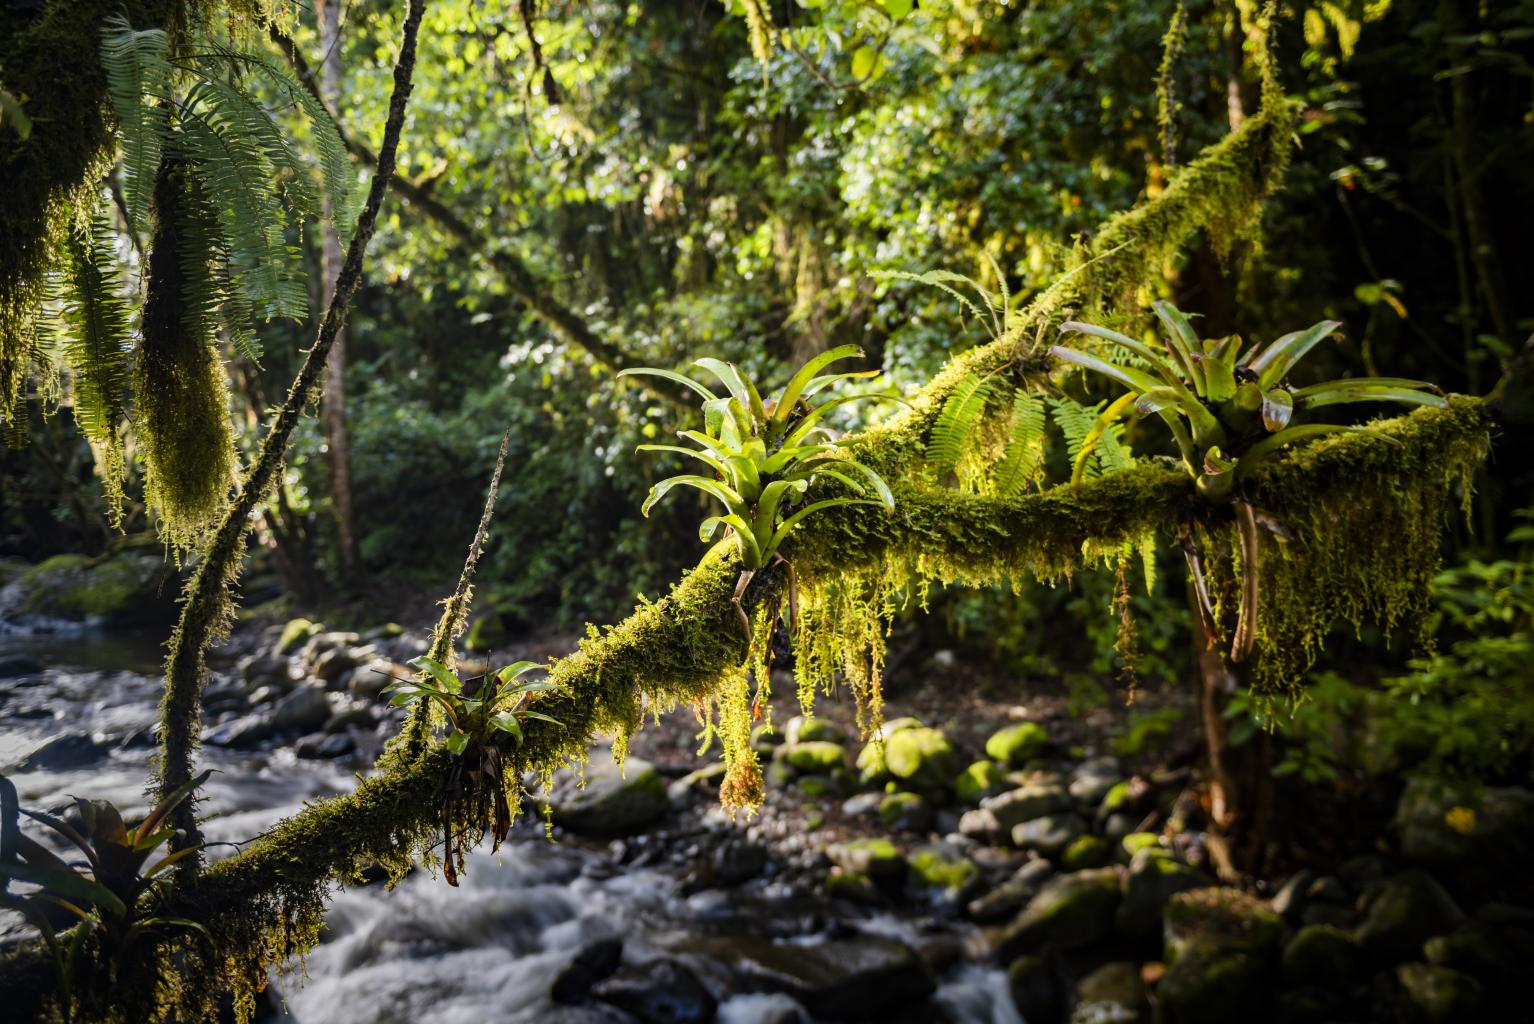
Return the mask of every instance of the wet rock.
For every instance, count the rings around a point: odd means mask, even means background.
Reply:
[[[1071,1018],[1072,1024],[1132,1024],[1140,1020],[1146,1003],[1145,987],[1138,967],[1134,962],[1116,961],[1105,964],[1083,977],[1077,987],[1077,1003]]]
[[[206,732],[202,738],[206,745],[238,750],[249,750],[258,749],[275,735],[276,729],[272,717],[266,713],[255,713],[234,719]]]
[[[715,880],[722,885],[735,885],[750,879],[761,873],[768,861],[768,848],[762,844],[740,837],[729,837],[713,851],[711,863]]]
[[[885,743],[885,765],[890,774],[914,787],[930,791],[946,791],[957,771],[957,753],[948,738],[939,730],[925,727],[901,729],[890,737]]]
[[[1005,960],[1051,947],[1066,951],[1085,947],[1107,938],[1113,933],[1115,913],[1120,901],[1120,881],[1116,869],[1105,868],[1060,875],[1045,884],[1003,934],[998,944],[998,955]]]
[[[977,922],[987,923],[1001,920],[1016,913],[1028,903],[1041,887],[1055,872],[1049,861],[1039,858],[1026,862],[1010,877],[995,888],[973,900],[966,907],[967,914]]]
[[[846,800],[842,805],[843,813],[854,818],[878,813],[879,809],[885,798],[886,794],[877,792],[858,794]]]
[[[790,719],[784,729],[784,739],[789,745],[814,742],[844,743],[847,738],[845,732],[838,726],[827,719],[800,715]]]
[[[302,734],[321,729],[329,719],[332,713],[326,690],[322,687],[312,686],[300,686],[277,703],[273,712],[273,721],[277,728],[292,734]]]
[[[1423,956],[1430,963],[1468,972],[1482,979],[1495,980],[1522,972],[1534,957],[1534,932],[1520,928],[1500,928],[1473,920],[1452,933],[1433,938],[1424,943]]]
[[[1307,903],[1342,905],[1348,903],[1350,898],[1347,888],[1341,880],[1335,876],[1328,875],[1315,879],[1306,890]]]
[[[1040,724],[1029,722],[1021,722],[1002,728],[988,738],[985,747],[986,755],[993,760],[1015,768],[1042,755],[1049,743],[1048,734]]]
[[[834,868],[825,880],[827,894],[834,898],[844,899],[857,904],[867,906],[882,906],[888,902],[884,894],[871,878],[863,874],[845,871],[839,868]]]
[[[360,663],[359,657],[353,650],[343,647],[336,647],[324,651],[315,659],[311,670],[314,676],[321,680],[331,689],[344,688],[343,677],[354,670]]]
[[[1106,839],[1091,835],[1081,835],[1072,841],[1065,849],[1061,856],[1061,867],[1067,871],[1074,871],[1105,866],[1112,858],[1112,848]]]
[[[48,740],[29,754],[20,763],[17,770],[24,772],[40,770],[53,771],[68,771],[88,767],[95,764],[106,756],[108,748],[86,733],[67,733]]]
[[[813,774],[828,774],[836,769],[845,767],[848,763],[848,755],[844,748],[833,742],[815,741],[779,747],[774,759],[781,758],[797,771]]]
[[[723,761],[716,761],[667,784],[667,796],[672,806],[678,808],[685,807],[699,791],[710,790],[716,793],[727,771],[727,767]]]
[[[893,843],[883,839],[867,838],[832,844],[825,849],[826,856],[837,866],[847,873],[865,875],[881,885],[891,884],[898,885],[904,880],[907,867],[904,857]]]
[[[1482,1013],[1487,999],[1484,987],[1473,977],[1451,968],[1416,962],[1401,965],[1375,979],[1373,996],[1376,1019],[1398,1021],[1402,1024],[1479,1024],[1486,1019]]]
[[[1280,918],[1260,901],[1232,888],[1201,888],[1173,895],[1166,910],[1165,941],[1168,969],[1157,988],[1158,1020],[1164,1024],[1220,1024],[1250,1016],[1254,1007],[1269,1005],[1276,972],[1277,952],[1283,928]]]
[[[901,717],[885,723],[863,747],[858,754],[855,764],[865,785],[886,777],[889,773],[885,759],[885,752],[888,741],[899,732],[923,727],[919,720],[909,717]]]
[[[1286,987],[1311,987],[1341,989],[1353,983],[1359,971],[1359,956],[1357,946],[1344,930],[1326,925],[1310,925],[1300,929],[1284,949],[1281,965],[1281,978]]]
[[[306,618],[299,617],[290,620],[284,625],[274,649],[275,653],[281,655],[288,654],[296,650],[311,638],[322,631],[322,626]]]
[[[1012,844],[1026,850],[1031,850],[1051,859],[1060,857],[1069,845],[1086,831],[1088,825],[1080,816],[1072,813],[1045,816],[1024,822],[1011,829]]]
[[[880,820],[885,827],[899,831],[925,832],[931,823],[933,815],[930,804],[918,794],[907,792],[898,792],[884,797],[880,803],[878,811]]]
[[[1313,878],[1313,873],[1307,869],[1302,869],[1286,881],[1272,899],[1272,909],[1288,923],[1292,925],[1302,918],[1307,900],[1307,892]]]
[[[1154,800],[1155,792],[1143,778],[1135,777],[1114,785],[1105,794],[1098,808],[1097,820],[1104,823],[1112,816],[1122,814],[1132,818],[1142,816]]]
[[[371,701],[379,699],[386,688],[399,680],[408,678],[412,675],[411,670],[386,659],[375,659],[358,666],[351,674],[346,683],[347,690],[360,699]]]
[[[45,670],[42,663],[27,655],[21,654],[0,655],[0,680],[40,674]]]
[[[1249,953],[1259,956],[1276,958],[1283,932],[1282,921],[1260,900],[1233,888],[1205,887],[1177,893],[1168,900],[1165,915],[1165,957],[1170,966],[1186,953],[1202,949]]]
[[[550,992],[551,998],[558,1003],[570,1004],[582,1002],[590,997],[592,986],[616,973],[621,963],[623,944],[620,938],[608,937],[594,940],[583,945],[569,963],[555,974]]]
[[[1139,821],[1134,817],[1121,813],[1110,814],[1103,822],[1101,830],[1104,837],[1112,841],[1119,841],[1135,833]]]
[[[240,672],[246,688],[253,691],[262,687],[271,687],[284,690],[292,689],[293,683],[289,675],[289,663],[287,658],[275,656],[258,656],[244,662]]]
[[[998,795],[1008,789],[1005,767],[996,761],[982,760],[973,763],[956,777],[954,784],[955,794],[960,803],[971,805],[977,804],[986,798]]]
[[[209,686],[204,690],[202,699],[204,714],[211,717],[233,712],[243,712],[249,707],[249,697],[243,686],[232,682],[222,682]]]
[[[1009,791],[982,801],[982,808],[989,811],[996,819],[999,829],[1008,834],[1018,825],[1048,815],[1070,810],[1071,801],[1065,790],[1057,786],[1027,786]]]
[[[591,996],[627,1012],[646,1024],[706,1024],[715,1018],[718,1002],[691,970],[675,960],[662,960],[645,965],[633,975],[617,974],[591,986]]]
[[[1057,954],[1049,954],[1044,956],[1026,955],[1013,959],[1007,970],[1009,991],[1017,1011],[1028,1024],[1056,1024],[1065,1020],[1070,1004],[1070,983],[1068,975]]]
[[[670,808],[665,782],[652,764],[637,758],[629,757],[622,772],[608,755],[592,758],[585,771],[586,787],[578,789],[573,778],[566,776],[557,784],[551,800],[552,815],[556,824],[577,833],[612,834],[637,829],[662,817]]]
[[[1503,869],[1524,866],[1534,857],[1534,791],[1522,788],[1481,786],[1421,775],[1410,780],[1398,804],[1394,824],[1400,837],[1401,855],[1410,862],[1468,878],[1490,876]]]
[[[913,850],[907,859],[911,877],[917,883],[928,887],[946,890],[955,898],[961,898],[979,879],[979,871],[975,863],[954,846],[944,843],[934,843]]]
[[[812,945],[789,943],[779,944],[749,937],[731,942],[740,973],[755,986],[784,992],[806,1007],[814,1019],[869,1018],[922,1001],[937,988],[931,970],[914,950],[897,940],[880,936],[863,935],[849,938],[839,938]]]
[[[1168,901],[1177,893],[1213,885],[1212,880],[1196,869],[1159,854],[1160,850],[1142,849],[1133,856],[1126,877],[1123,901],[1117,910],[1116,923],[1121,934],[1134,941],[1149,941],[1160,934],[1162,916]]]
[[[982,808],[967,811],[961,815],[957,827],[959,833],[978,842],[993,843],[1000,841],[1003,833],[992,811]]]
[[[347,756],[355,752],[355,742],[351,735],[344,733],[318,734],[305,736],[296,743],[294,749],[296,756],[301,759],[316,760],[332,759]]]
[[[1366,915],[1355,934],[1358,944],[1370,961],[1380,964],[1398,962],[1420,955],[1423,943],[1432,937],[1452,931],[1464,921],[1464,914],[1450,894],[1423,870],[1410,870],[1385,883],[1369,904]]]
[[[377,713],[367,706],[345,708],[335,711],[325,724],[323,731],[327,733],[342,733],[353,729],[365,732],[370,731],[376,727],[378,720]]]

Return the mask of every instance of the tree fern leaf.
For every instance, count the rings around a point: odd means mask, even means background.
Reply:
[[[966,446],[983,412],[993,386],[991,380],[970,374],[960,382],[946,400],[931,431],[927,448],[927,460],[940,475],[953,471],[963,456]]]
[[[107,17],[102,37],[101,60],[108,84],[108,92],[117,118],[123,151],[123,203],[131,232],[139,236],[147,215],[169,125],[168,114],[172,69],[168,62],[169,41],[165,32],[156,28],[136,31],[122,14]]]
[[[259,145],[274,169],[282,173],[277,182],[288,202],[297,213],[318,217],[321,206],[310,168],[299,153],[291,138],[256,99],[243,89],[211,76],[202,83],[205,87],[200,94],[202,101],[216,109],[215,120],[245,134]]]
[[[1084,406],[1067,397],[1059,397],[1050,400],[1050,413],[1065,439],[1069,464],[1075,465],[1091,433],[1101,406]],[[1083,466],[1082,479],[1093,479],[1100,475],[1100,468],[1095,458],[1089,458]]]
[[[1043,401],[1037,396],[1019,389],[1014,395],[1006,445],[996,471],[996,493],[1003,498],[1023,493],[1028,484],[1039,479],[1042,474],[1045,442],[1046,412]]]

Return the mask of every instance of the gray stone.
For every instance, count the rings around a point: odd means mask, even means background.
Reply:
[[[310,686],[301,686],[278,702],[274,709],[274,723],[278,729],[294,734],[301,734],[321,729],[329,719],[332,713],[328,696],[324,687]]]
[[[981,807],[991,812],[1003,832],[1009,834],[1017,825],[1052,814],[1071,810],[1072,802],[1068,793],[1058,786],[1027,786],[987,798],[981,802]]]
[[[268,686],[286,691],[294,686],[289,674],[289,663],[287,658],[279,656],[257,656],[246,661],[242,667],[242,678],[247,688],[253,690]]]
[[[768,848],[762,844],[737,836],[732,836],[723,841],[712,853],[711,864],[715,880],[722,885],[734,885],[745,881],[761,873],[768,861]]]
[[[203,737],[203,742],[211,746],[240,750],[250,750],[259,748],[274,736],[276,729],[270,715],[265,713],[255,713],[232,720],[206,732]]]
[[[801,716],[790,718],[784,729],[784,739],[790,745],[805,742],[828,742],[840,744],[846,741],[846,734],[839,726],[825,718]]]
[[[26,756],[17,768],[22,772],[41,770],[52,771],[68,771],[88,767],[95,764],[106,756],[108,748],[86,733],[68,733],[49,739]]]
[[[879,805],[879,819],[885,827],[895,830],[922,833],[926,831],[932,822],[932,809],[929,803],[917,793],[899,792],[885,796]]]
[[[1112,936],[1115,914],[1120,901],[1120,881],[1117,869],[1103,868],[1060,875],[1045,884],[1001,936],[997,948],[1000,958],[1006,960],[1052,947],[1065,951],[1086,947]]]
[[[707,1024],[715,1019],[718,1002],[692,971],[677,961],[666,959],[643,965],[631,975],[619,973],[591,986],[592,997],[610,1004],[648,1024]]]
[[[1064,1019],[1070,1005],[1069,977],[1057,954],[1052,952],[1044,956],[1026,955],[1015,958],[1008,966],[1008,987],[1015,1007],[1027,1024],[1056,1024]]]
[[[971,901],[966,908],[970,917],[978,922],[987,923],[998,921],[1015,914],[1029,902],[1042,886],[1054,873],[1054,867],[1048,860],[1037,858],[1026,862],[1009,878],[983,895]]]
[[[332,689],[344,688],[345,677],[359,665],[360,661],[357,653],[348,648],[338,647],[324,651],[314,661],[312,673]]]
[[[1002,830],[994,815],[987,809],[979,808],[962,813],[958,823],[958,831],[963,835],[981,842],[990,843],[998,842],[1002,836]]]
[[[1421,955],[1423,943],[1432,937],[1450,932],[1464,921],[1464,913],[1445,889],[1423,870],[1409,870],[1386,883],[1369,904],[1365,918],[1356,931],[1355,938],[1368,959],[1376,964],[1395,963]]]
[[[1127,873],[1123,900],[1117,911],[1116,922],[1119,931],[1126,937],[1136,941],[1146,941],[1156,938],[1161,930],[1162,915],[1169,899],[1176,893],[1212,885],[1212,880],[1196,869],[1160,854],[1159,850],[1143,849],[1133,856]]]
[[[1328,875],[1317,878],[1306,890],[1307,901],[1311,903],[1342,905],[1350,902],[1350,895],[1344,883],[1337,876]]]
[[[1073,779],[1068,788],[1069,794],[1079,807],[1089,811],[1097,808],[1110,790],[1122,780],[1116,775],[1111,776],[1097,775],[1083,775]]]
[[[1458,877],[1485,876],[1506,868],[1523,868],[1534,858],[1534,791],[1525,788],[1480,786],[1421,775],[1410,780],[1398,804],[1394,823],[1400,837],[1401,853],[1406,860],[1425,867],[1445,870]]]
[[[579,949],[570,963],[556,972],[550,990],[551,998],[557,1003],[578,1003],[590,997],[592,986],[614,974],[621,964],[623,941],[616,937],[605,937],[588,942]]]
[[[1013,843],[1020,848],[1034,851],[1043,856],[1054,858],[1059,857],[1074,840],[1086,832],[1087,824],[1078,814],[1066,813],[1047,816],[1023,822],[1012,829],[1011,836]]]
[[[1374,986],[1375,1019],[1397,1021],[1403,1024],[1482,1024],[1487,993],[1479,981],[1455,969],[1420,962],[1404,963],[1378,977]]]
[[[877,813],[887,794],[880,792],[858,794],[848,799],[841,805],[843,813],[852,817],[859,817]]]
[[[930,968],[912,948],[896,940],[881,936],[863,935],[808,945],[742,937],[728,940],[729,946],[715,955],[734,962],[738,972],[754,986],[784,992],[802,1004],[815,1019],[877,1018],[887,1011],[909,1008],[927,998],[937,987]]]
[[[1334,989],[1346,988],[1356,980],[1359,968],[1359,956],[1357,946],[1343,929],[1326,925],[1310,925],[1300,929],[1285,947],[1282,958],[1281,978],[1285,986],[1298,988],[1311,987]]]
[[[1292,925],[1302,918],[1307,900],[1307,893],[1314,874],[1307,869],[1302,869],[1286,881],[1272,900],[1272,909]]]
[[[306,735],[296,743],[294,749],[296,756],[301,759],[318,760],[332,759],[347,756],[355,752],[355,742],[349,734],[343,733]]]
[[[881,884],[897,884],[904,879],[906,872],[905,858],[894,844],[884,839],[865,838],[832,844],[825,849],[826,856],[846,873],[866,876]]]
[[[1165,917],[1165,951],[1168,969],[1157,988],[1158,1021],[1164,1024],[1224,1024],[1251,1016],[1254,1008],[1270,1004],[1283,928],[1280,918],[1260,901],[1237,890],[1211,887],[1179,892],[1169,900]]]
[[[573,832],[603,835],[621,833],[640,828],[664,816],[670,808],[665,782],[651,763],[634,757],[628,758],[622,771],[607,754],[593,758],[585,768],[585,788],[578,788],[575,778],[564,776],[556,786],[550,800],[552,817],[555,823]]]
[[[1077,987],[1077,1003],[1071,1018],[1072,1024],[1133,1024],[1140,1019],[1146,1003],[1145,987],[1137,964],[1126,961],[1114,961],[1100,966],[1082,978]]]

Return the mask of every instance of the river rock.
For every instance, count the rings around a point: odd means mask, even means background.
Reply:
[[[907,859],[911,877],[916,882],[927,887],[945,890],[954,898],[962,898],[979,880],[979,871],[975,863],[954,846],[946,843],[934,843],[917,848],[911,852]]]
[[[1018,957],[1009,964],[1007,973],[1009,990],[1015,1007],[1027,1024],[1055,1024],[1064,1020],[1070,1005],[1070,978],[1058,954],[1052,951],[1043,956],[1027,955]]]
[[[1138,966],[1133,962],[1115,961],[1100,966],[1082,978],[1077,987],[1077,1003],[1071,1018],[1072,1024],[1133,1024],[1140,1020],[1146,1003],[1145,987]]]
[[[237,750],[251,750],[259,748],[275,735],[276,728],[270,714],[257,712],[226,722],[204,733],[203,742],[209,745]]]
[[[1487,1019],[1483,1013],[1486,1001],[1485,989],[1475,978],[1454,969],[1420,962],[1402,964],[1378,977],[1373,985],[1373,997],[1376,1019],[1402,1022],[1402,1024],[1480,1024]]]
[[[1087,823],[1078,815],[1071,812],[1046,816],[1023,822],[1012,829],[1011,838],[1014,845],[1052,859],[1060,857],[1071,843],[1086,831]]]
[[[872,935],[836,938],[818,944],[776,943],[763,939],[740,937],[729,941],[738,971],[754,986],[784,992],[802,1004],[815,1019],[877,1019],[887,1012],[907,1008],[926,999],[937,987],[930,968],[912,948],[894,939]]]
[[[867,838],[832,844],[824,851],[831,862],[847,873],[864,875],[878,883],[898,885],[904,880],[907,868],[905,858],[894,844],[884,839]]]
[[[580,947],[572,960],[555,974],[549,995],[557,1003],[569,1004],[581,1002],[590,997],[593,985],[615,974],[621,963],[623,944],[621,938],[606,937],[593,940]]]
[[[1212,885],[1212,880],[1196,869],[1163,855],[1161,850],[1141,849],[1132,857],[1126,877],[1123,900],[1117,910],[1116,921],[1118,929],[1125,937],[1138,942],[1152,940],[1160,936],[1162,916],[1168,901],[1176,893]]]
[[[322,626],[306,618],[299,617],[289,620],[282,629],[274,649],[275,654],[284,655],[293,652],[312,637],[322,631]]]
[[[947,790],[957,772],[957,753],[948,738],[939,730],[926,727],[900,729],[885,742],[885,765],[890,774],[913,787],[929,791]]]
[[[351,735],[344,733],[316,734],[305,736],[294,745],[294,752],[299,759],[324,760],[347,756],[355,752],[355,742]]]
[[[289,674],[289,662],[287,658],[275,656],[258,656],[246,660],[241,667],[242,678],[247,689],[253,691],[263,687],[271,687],[285,691],[289,690],[294,686]]]
[[[1070,810],[1071,801],[1066,791],[1058,786],[1023,786],[983,800],[981,806],[995,817],[1000,830],[1007,834],[1020,824],[1052,814]]]
[[[347,680],[346,688],[357,698],[371,701],[379,699],[387,687],[400,680],[410,678],[413,674],[411,670],[386,659],[374,659],[356,667]]]
[[[784,729],[784,739],[789,745],[813,742],[827,742],[839,745],[847,740],[846,734],[839,726],[825,718],[799,715],[790,719]]]
[[[631,831],[647,825],[663,816],[670,808],[665,782],[651,763],[634,757],[628,758],[622,771],[607,754],[593,759],[585,768],[585,787],[579,789],[574,778],[564,776],[556,786],[551,799],[551,812],[555,823],[573,832],[603,835]]]
[[[880,792],[858,793],[842,803],[842,812],[850,817],[861,817],[867,815],[877,814],[887,794]]]
[[[1367,958],[1377,964],[1398,962],[1420,955],[1424,942],[1433,937],[1452,931],[1464,921],[1464,914],[1453,898],[1440,884],[1424,871],[1410,870],[1387,882],[1369,902],[1366,915],[1354,935]]]
[[[1054,873],[1054,866],[1042,857],[1026,861],[1013,875],[991,890],[971,901],[965,910],[973,920],[983,923],[995,922],[1015,914],[1028,903],[1041,887]]]
[[[769,857],[769,851],[765,845],[739,836],[732,836],[725,839],[711,854],[711,864],[715,881],[722,885],[735,885],[757,876],[766,867]]]
[[[1120,901],[1120,881],[1117,869],[1103,868],[1061,875],[1046,883],[1002,935],[997,945],[998,955],[1005,960],[1051,947],[1066,951],[1089,946],[1113,934],[1115,913]]]
[[[837,743],[825,741],[811,741],[798,744],[785,745],[778,748],[774,755],[775,759],[782,759],[797,771],[812,774],[827,775],[836,769],[846,767],[849,762],[848,753]]]
[[[985,752],[989,758],[1015,768],[1021,767],[1027,762],[1040,756],[1048,746],[1048,734],[1040,724],[1029,722],[1020,722],[1002,728],[989,737],[985,745]]]
[[[16,678],[41,674],[44,670],[42,663],[30,656],[23,654],[6,654],[0,656],[0,680]]]
[[[18,766],[20,772],[41,770],[50,771],[69,771],[92,766],[106,756],[108,748],[86,733],[68,733],[49,739],[26,756]]]
[[[1165,952],[1169,968],[1157,988],[1158,1020],[1167,1024],[1225,1024],[1251,1015],[1254,1007],[1269,1005],[1276,974],[1277,953],[1283,930],[1281,919],[1262,902],[1235,889],[1209,887],[1178,893],[1169,900],[1165,917]]]
[[[332,689],[344,688],[344,676],[355,669],[360,663],[359,653],[348,647],[334,647],[320,653],[313,663],[311,670],[314,676],[321,680]]]
[[[1315,875],[1308,869],[1302,869],[1286,881],[1273,898],[1272,907],[1288,924],[1293,925],[1302,919],[1308,897],[1308,890]]]
[[[309,666],[314,666],[323,655],[330,650],[353,648],[361,643],[361,636],[354,632],[331,631],[314,633],[304,644],[301,653],[302,662]]]
[[[878,811],[880,820],[885,827],[895,830],[921,833],[926,831],[931,824],[933,816],[930,804],[918,794],[909,792],[897,792],[884,797],[880,803]]]
[[[1394,824],[1399,836],[1402,856],[1412,863],[1449,872],[1456,877],[1488,881],[1503,869],[1520,869],[1534,859],[1534,791],[1525,788],[1480,786],[1429,776],[1420,776],[1410,779],[1397,806]]]
[[[924,728],[919,720],[909,717],[902,717],[884,723],[860,750],[855,763],[866,785],[889,775],[885,759],[885,751],[889,739],[900,732],[910,729]]]
[[[1006,768],[998,762],[987,760],[981,760],[973,763],[956,777],[953,788],[960,804],[974,805],[989,797],[998,795],[1009,788],[1006,776]]]
[[[717,1000],[691,970],[675,960],[666,959],[650,963],[636,969],[634,974],[617,974],[593,985],[590,991],[593,997],[616,1007],[648,1024],[706,1024],[714,1020],[717,1010]]]
[[[978,808],[964,812],[960,817],[957,826],[958,832],[965,837],[984,843],[996,843],[1001,841],[1003,834],[999,824],[990,810]]]
[[[332,713],[326,689],[318,686],[300,686],[277,703],[273,712],[273,721],[277,728],[292,734],[303,734],[321,729],[329,719]]]
[[[1281,964],[1281,976],[1284,986],[1298,988],[1311,987],[1341,989],[1353,983],[1358,973],[1359,956],[1357,947],[1349,935],[1340,928],[1326,925],[1310,925],[1300,929],[1284,948]]]

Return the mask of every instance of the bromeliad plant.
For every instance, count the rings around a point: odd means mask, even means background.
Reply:
[[[0,775],[0,908],[18,912],[39,931],[55,962],[64,1017],[72,1020],[75,974],[82,950],[94,939],[100,946],[108,984],[115,984],[127,956],[175,931],[191,931],[212,942],[206,928],[193,920],[166,914],[163,908],[172,866],[201,850],[200,844],[173,850],[164,849],[178,833],[169,824],[171,813],[211,776],[207,770],[163,799],[136,827],[128,828],[120,811],[110,801],[75,798],[74,809],[78,824],[48,813],[20,808],[12,781]],[[49,828],[84,859],[67,860],[21,832],[19,823],[22,813]],[[66,941],[55,925],[61,912],[77,923]],[[13,881],[36,887],[29,893],[10,892]]]
[[[485,831],[492,836],[494,849],[507,837],[514,815],[505,793],[503,742],[522,744],[524,721],[539,720],[560,727],[558,720],[525,706],[535,694],[553,691],[568,693],[566,687],[547,679],[518,682],[527,672],[546,667],[531,661],[520,661],[490,673],[462,679],[446,666],[430,657],[420,657],[409,663],[420,671],[419,677],[395,682],[384,689],[394,707],[424,702],[441,710],[449,726],[444,745],[456,756],[446,782],[442,814],[444,834],[444,878],[455,887],[467,852]],[[476,830],[454,830],[460,819],[478,824]]]
[[[752,628],[741,601],[757,570],[782,561],[790,578],[790,615],[797,621],[797,589],[792,568],[778,550],[800,521],[824,509],[852,504],[879,505],[892,512],[895,500],[886,482],[872,469],[846,456],[823,418],[831,410],[854,401],[892,396],[859,394],[839,396],[812,406],[809,399],[841,380],[877,377],[879,370],[822,374],[834,363],[863,354],[857,346],[847,345],[831,349],[805,363],[779,392],[764,400],[754,383],[734,365],[711,357],[697,360],[692,364],[713,374],[727,390],[721,397],[692,377],[658,368],[631,368],[619,375],[653,375],[687,386],[703,398],[704,430],[682,430],[678,435],[698,447],[646,444],[636,450],[678,453],[696,459],[713,471],[713,476],[686,474],[666,478],[652,487],[640,511],[646,515],[668,492],[681,485],[707,492],[725,506],[725,514],[707,517],[699,526],[700,541],[710,542],[723,530],[734,539],[743,567],[732,600],[749,642]],[[860,497],[837,497],[799,504],[811,485],[819,478],[833,479]]]
[[[1265,347],[1255,344],[1244,349],[1239,335],[1200,341],[1187,315],[1165,301],[1152,306],[1164,329],[1164,347],[1157,347],[1100,326],[1076,322],[1062,323],[1061,332],[1084,334],[1121,348],[1137,361],[1133,364],[1113,361],[1059,344],[1049,349],[1053,357],[1115,380],[1128,390],[1100,414],[1074,463],[1073,482],[1078,482],[1090,451],[1111,425],[1126,416],[1156,414],[1166,423],[1200,494],[1214,503],[1230,503],[1235,511],[1243,574],[1238,620],[1230,659],[1244,662],[1253,648],[1258,597],[1258,515],[1239,489],[1257,468],[1289,445],[1307,442],[1328,434],[1369,428],[1325,423],[1294,423],[1296,414],[1342,403],[1377,402],[1445,406],[1443,394],[1429,382],[1377,377],[1334,380],[1296,389],[1287,383],[1287,374],[1323,340],[1336,335],[1341,324],[1330,319],[1281,337]],[[1189,533],[1182,539],[1205,624],[1212,637],[1214,616],[1203,577],[1200,554]]]

